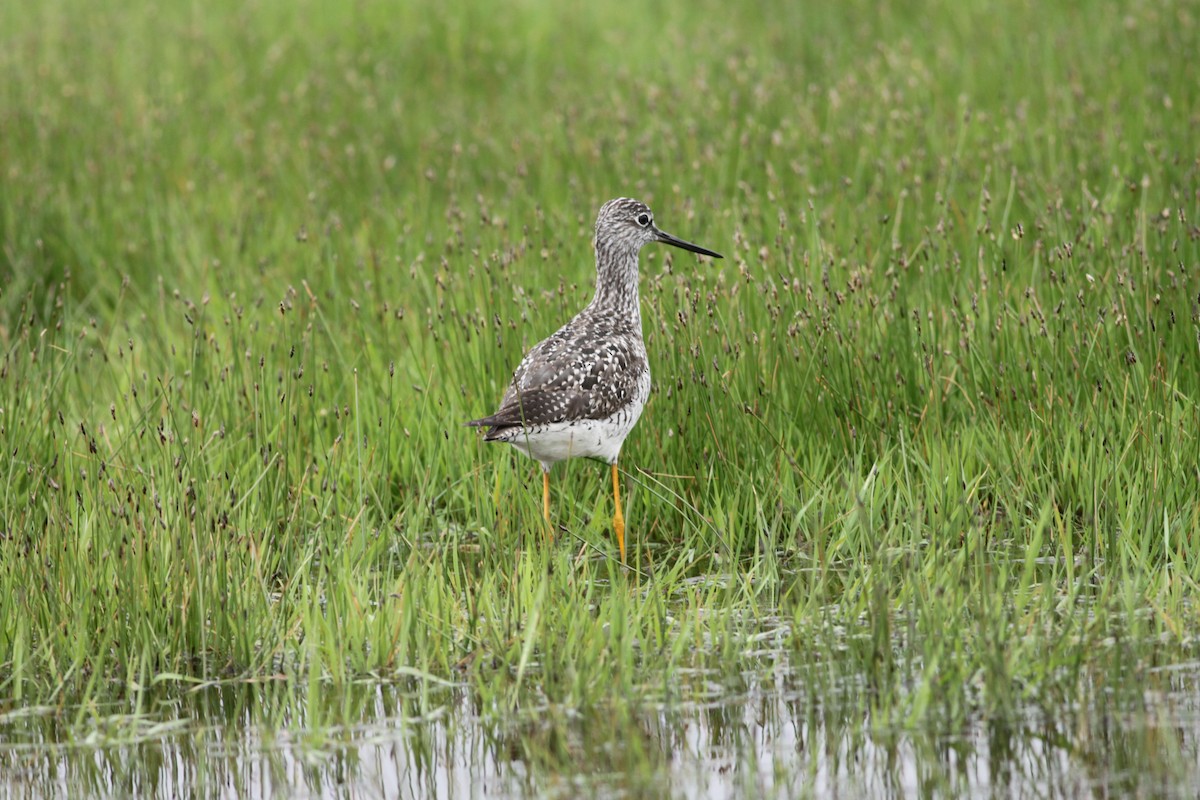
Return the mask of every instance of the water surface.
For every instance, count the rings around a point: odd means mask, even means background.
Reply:
[[[688,798],[761,797],[1194,797],[1200,786],[1200,664],[1183,664],[1146,671],[1142,687],[1106,688],[1097,675],[1083,702],[1046,708],[1032,703],[1003,719],[975,713],[962,725],[884,721],[872,710],[870,690],[851,675],[841,687],[816,691],[779,660],[771,670],[744,675],[692,674],[685,676],[691,699],[665,697],[588,710],[538,703],[532,695],[511,708],[483,702],[464,686],[368,683],[306,695],[277,681],[138,694],[137,708],[19,709],[0,717],[0,788],[11,797],[297,797],[302,798],[668,796]]]

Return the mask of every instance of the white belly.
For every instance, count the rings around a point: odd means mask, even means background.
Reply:
[[[522,431],[507,441],[518,450],[536,460],[547,470],[556,462],[574,457],[595,458],[610,464],[617,463],[622,444],[638,420],[649,394],[650,377],[647,371],[638,388],[634,403],[606,419],[551,423]]]

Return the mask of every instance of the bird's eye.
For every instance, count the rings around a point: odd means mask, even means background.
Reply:
[[[649,225],[651,221],[651,216],[647,213],[643,212],[636,216],[636,221],[640,226],[645,227]]]

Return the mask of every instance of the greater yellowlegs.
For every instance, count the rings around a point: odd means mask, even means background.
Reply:
[[[657,241],[717,259],[722,255],[678,238],[657,228],[650,207],[634,199],[618,198],[602,205],[595,226],[597,288],[591,303],[564,326],[531,349],[520,362],[496,413],[465,424],[489,428],[484,440],[508,443],[540,463],[543,471],[543,513],[550,522],[549,473],[554,463],[572,457],[596,458],[611,465],[615,509],[613,523],[623,564],[625,560],[625,523],[621,505],[617,462],[622,444],[640,416],[650,393],[651,379],[642,333],[638,286],[638,254],[643,245]]]

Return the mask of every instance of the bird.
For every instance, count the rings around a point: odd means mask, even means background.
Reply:
[[[540,463],[543,477],[543,516],[550,526],[550,471],[555,463],[573,457],[591,458],[610,464],[614,505],[613,524],[622,564],[626,564],[625,523],[621,502],[618,462],[623,443],[639,419],[651,391],[651,377],[643,336],[638,285],[640,251],[644,245],[659,242],[712,258],[724,258],[720,254],[667,233],[656,226],[652,210],[642,201],[620,196],[602,205],[595,223],[594,246],[597,278],[595,293],[590,303],[562,327],[528,351],[517,367],[495,414],[466,422],[467,426],[485,428],[484,441],[506,443]]]

